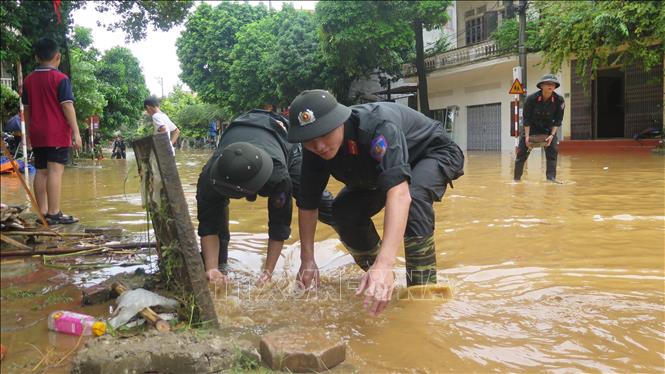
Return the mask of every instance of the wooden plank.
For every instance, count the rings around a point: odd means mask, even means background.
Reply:
[[[22,250],[31,251],[32,249],[28,246],[24,244],[5,235],[0,234],[0,241],[4,242],[14,247],[18,248]]]
[[[157,246],[160,262],[160,273],[169,288],[182,292],[183,297],[194,296],[195,318],[200,322],[216,328],[219,324],[205,274],[204,267],[198,248],[197,241],[176,165],[167,134],[162,133],[137,140],[131,144],[134,150],[141,180],[141,192],[144,204],[149,212],[157,240]]]
[[[168,322],[164,320],[155,312],[149,307],[147,307],[138,312],[142,317],[152,323],[153,326],[160,332],[166,332],[170,331],[170,326]],[[113,291],[114,291],[119,295],[127,291],[127,287],[120,283],[114,283],[111,287]]]

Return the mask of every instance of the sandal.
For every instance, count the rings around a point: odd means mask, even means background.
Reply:
[[[50,214],[46,214],[45,217],[46,220],[49,225],[67,224],[71,224],[75,223],[79,221],[78,219],[72,216],[64,215],[61,211],[56,214],[52,215]]]

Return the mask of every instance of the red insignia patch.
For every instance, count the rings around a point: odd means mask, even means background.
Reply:
[[[351,155],[356,156],[360,153],[359,152],[357,144],[354,140],[347,140],[347,153]]]

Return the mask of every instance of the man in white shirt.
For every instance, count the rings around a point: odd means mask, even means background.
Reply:
[[[150,97],[144,100],[144,107],[146,111],[152,118],[155,129],[154,134],[165,133],[169,136],[172,152],[175,156],[175,145],[179,136],[180,131],[167,115],[160,110],[158,98]]]

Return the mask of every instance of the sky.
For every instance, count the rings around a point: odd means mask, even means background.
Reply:
[[[178,77],[181,71],[177,56],[175,43],[180,34],[184,29],[183,25],[178,26],[166,32],[153,30],[149,26],[147,36],[143,41],[131,43],[125,42],[125,34],[121,31],[110,32],[103,27],[97,26],[97,20],[108,24],[116,21],[118,17],[112,12],[100,13],[95,10],[94,2],[90,2],[83,8],[78,10],[73,13],[74,24],[92,29],[93,43],[94,47],[101,51],[102,53],[115,46],[124,46],[131,50],[139,61],[143,71],[148,89],[153,95],[160,96],[168,94],[176,84],[182,83]],[[292,1],[296,9],[313,9],[317,1]],[[270,5],[275,9],[281,9],[282,4],[287,1],[270,1]],[[268,7],[268,1],[249,1],[250,4],[264,3]],[[220,1],[205,1],[213,6]],[[160,81],[163,80],[163,88]],[[197,1],[197,5],[202,2]]]

